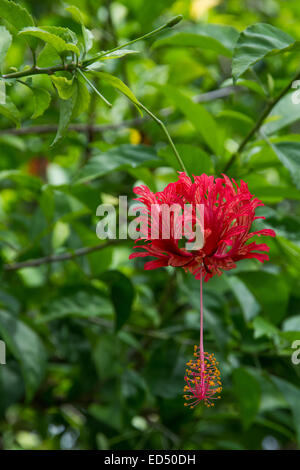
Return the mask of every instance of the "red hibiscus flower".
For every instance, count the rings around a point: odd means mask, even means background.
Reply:
[[[141,237],[136,242],[135,248],[140,250],[130,255],[130,258],[153,256],[156,260],[145,263],[144,269],[153,269],[164,266],[182,267],[186,271],[190,271],[198,280],[202,274],[206,282],[216,274],[221,275],[223,270],[229,270],[236,267],[236,262],[243,259],[255,258],[262,262],[269,259],[267,253],[270,249],[265,243],[248,242],[254,235],[275,236],[275,232],[270,229],[263,229],[258,231],[250,232],[253,221],[262,217],[255,217],[255,208],[265,205],[251,194],[246,183],[241,181],[240,186],[224,174],[222,179],[206,175],[194,176],[194,182],[182,171],[177,182],[171,183],[161,192],[153,193],[145,186],[134,187],[134,192],[140,197],[136,199],[145,205],[141,209]],[[163,212],[160,208],[175,205],[183,209],[188,204],[193,208],[190,220],[190,227],[195,227],[199,222],[195,210],[196,205],[203,207],[203,246],[197,249],[187,250],[182,244],[177,230],[183,223],[183,215],[176,213],[171,213],[170,222],[170,237],[163,237],[163,231],[164,227],[160,217],[153,217],[153,211],[162,216]],[[191,242],[195,236],[186,234],[186,238]]]
[[[275,236],[275,231],[268,229],[250,232],[252,223],[257,219],[264,218],[255,216],[256,207],[265,205],[250,193],[247,185],[243,180],[239,185],[224,174],[222,179],[206,175],[194,176],[194,182],[182,171],[177,182],[169,184],[162,192],[153,193],[145,186],[135,187],[134,192],[140,197],[136,199],[144,205],[140,209],[140,237],[136,242],[135,248],[140,250],[130,255],[130,258],[153,256],[156,260],[145,263],[145,269],[153,269],[165,266],[181,267],[194,275],[196,279],[200,279],[200,343],[194,347],[194,357],[187,362],[184,390],[185,406],[192,408],[201,403],[208,407],[214,406],[214,401],[220,398],[222,386],[218,364],[213,353],[204,352],[203,335],[203,316],[202,279],[207,281],[215,275],[221,275],[223,271],[235,268],[238,260],[255,258],[261,262],[269,259],[267,253],[270,249],[265,243],[248,242],[253,236]],[[201,232],[201,244],[197,238],[197,230],[200,226]],[[183,244],[183,237],[191,245]],[[200,213],[196,208],[201,208]],[[186,215],[185,210],[189,208]]]

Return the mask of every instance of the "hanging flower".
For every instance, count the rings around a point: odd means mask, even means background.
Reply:
[[[145,263],[144,269],[153,269],[164,266],[182,267],[185,271],[189,271],[199,280],[202,273],[206,282],[215,275],[221,275],[223,270],[229,270],[236,267],[236,262],[243,259],[255,258],[262,262],[269,259],[267,254],[269,247],[264,243],[248,242],[253,236],[276,236],[272,229],[263,229],[258,231],[250,232],[253,221],[265,217],[255,217],[255,208],[265,205],[250,193],[246,183],[242,180],[239,186],[232,178],[232,182],[225,174],[221,179],[206,175],[194,176],[194,182],[182,171],[177,182],[171,183],[161,192],[153,193],[145,186],[135,187],[134,192],[139,196],[137,200],[144,204],[140,218],[142,223],[141,238],[137,240],[135,248],[141,250],[130,255],[130,258],[152,256],[156,260]],[[204,243],[202,248],[190,251],[180,245],[181,239],[177,237],[176,230],[173,223],[175,214],[171,214],[170,226],[170,238],[163,238],[162,233],[161,219],[151,217],[151,208],[157,207],[165,205],[171,206],[176,205],[183,209],[188,203],[193,207],[193,211],[191,224],[195,225],[197,221],[195,211],[196,205],[202,205],[204,213]],[[177,215],[177,228],[182,220],[182,216]],[[151,237],[152,233],[156,234],[155,238]]]
[[[185,405],[192,408],[201,402],[208,407],[214,406],[214,400],[220,398],[222,386],[217,362],[213,354],[204,351],[203,340],[203,309],[202,280],[208,281],[216,274],[220,276],[222,272],[235,268],[238,260],[254,258],[261,262],[268,260],[269,247],[264,243],[248,242],[255,236],[275,236],[275,232],[269,228],[251,232],[251,225],[256,220],[265,218],[255,216],[256,207],[265,205],[250,193],[247,184],[243,181],[238,184],[225,175],[221,179],[206,175],[194,176],[194,182],[182,171],[177,182],[171,183],[161,192],[153,193],[145,186],[135,187],[134,192],[140,197],[136,199],[144,205],[140,209],[140,237],[136,242],[135,248],[140,250],[130,255],[130,259],[151,256],[156,259],[146,263],[143,269],[153,269],[165,266],[181,267],[194,275],[196,279],[200,279],[200,344],[194,348],[194,358],[187,362],[184,391]],[[197,227],[201,227],[202,242],[199,246],[192,243],[192,249],[187,249],[187,244],[183,245],[183,240],[189,243],[194,242],[196,238]],[[201,215],[196,211],[197,206],[202,208]],[[189,207],[187,217],[184,210]],[[172,208],[172,212],[165,209]]]

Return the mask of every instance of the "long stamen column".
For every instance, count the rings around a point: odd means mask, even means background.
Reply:
[[[218,364],[213,353],[208,353],[204,351],[203,342],[203,307],[202,284],[202,275],[200,281],[200,345],[194,345],[194,358],[187,362],[186,374],[184,378],[186,384],[184,387],[184,397],[187,402],[183,405],[193,408],[200,403],[203,402],[205,406],[210,407],[214,406],[214,400],[221,398],[220,394],[222,390],[222,386]]]

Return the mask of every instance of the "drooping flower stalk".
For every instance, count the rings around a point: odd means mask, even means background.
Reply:
[[[194,359],[189,360],[186,365],[187,365],[186,374],[184,378],[186,383],[184,387],[184,397],[186,401],[185,406],[188,406],[192,409],[201,402],[203,402],[205,406],[210,407],[214,406],[212,400],[221,399],[220,394],[222,390],[222,384],[220,378],[220,373],[217,366],[219,364],[216,360],[213,353],[208,353],[204,351],[203,336],[203,293],[202,274],[200,277],[200,341],[199,346],[195,345],[194,348]]]

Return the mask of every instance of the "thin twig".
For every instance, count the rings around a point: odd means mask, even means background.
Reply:
[[[223,171],[226,172],[235,161],[243,150],[247,144],[260,128],[265,120],[271,112],[275,106],[285,95],[291,88],[293,82],[300,78],[300,72],[298,72],[296,76],[292,79],[286,87],[281,90],[281,92],[266,105],[263,111],[258,119],[255,124],[242,141],[239,146],[236,152],[232,155],[230,159],[225,166]]]
[[[118,130],[124,128],[136,127],[141,125],[150,119],[149,115],[148,116],[140,117],[123,121],[119,123],[111,124],[95,125],[91,126],[90,124],[71,124],[68,130],[85,133],[90,131],[93,133],[101,133],[112,130]],[[6,134],[20,136],[34,134],[48,134],[57,132],[57,124],[49,124],[45,125],[29,126],[21,128],[16,128],[0,129],[0,135]],[[225,88],[215,90],[197,95],[193,97],[193,102],[202,103],[209,102],[214,100],[228,97],[236,91],[240,89],[240,87],[234,87],[230,86]],[[165,117],[171,115],[174,110],[174,107],[162,108],[158,113],[160,116]]]
[[[69,63],[71,64],[62,64],[54,66],[48,67],[40,67],[34,66],[28,69],[7,74],[2,75],[1,78],[4,79],[13,79],[25,77],[42,74],[47,75],[52,75],[56,72],[63,71],[67,71],[71,72],[75,70],[77,68],[77,64],[73,63]]]
[[[15,271],[23,268],[30,267],[36,267],[45,264],[70,260],[74,258],[82,256],[98,251],[102,250],[110,246],[116,245],[122,242],[122,240],[110,240],[104,243],[97,245],[86,247],[80,248],[71,252],[67,252],[55,255],[48,255],[44,257],[27,260],[23,262],[18,262],[4,265],[4,271]]]

